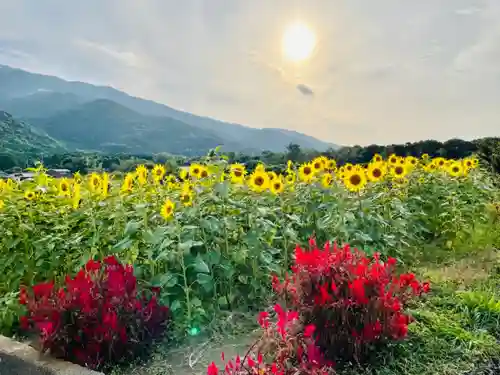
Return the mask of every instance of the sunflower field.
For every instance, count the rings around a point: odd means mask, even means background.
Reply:
[[[177,334],[196,334],[214,320],[220,312],[236,310],[255,311],[268,302],[271,290],[270,275],[284,276],[293,261],[293,250],[313,237],[320,243],[332,241],[361,248],[370,256],[377,252],[384,257],[393,257],[409,268],[421,266],[425,260],[440,257],[452,257],[466,245],[475,246],[498,225],[500,213],[496,211],[500,197],[492,176],[482,169],[477,159],[449,160],[442,158],[389,156],[385,161],[377,154],[368,165],[336,164],[335,160],[320,157],[301,165],[290,163],[282,174],[268,171],[265,165],[258,165],[251,173],[242,164],[228,164],[222,155],[210,155],[187,169],[167,174],[164,165],[156,165],[152,170],[140,165],[135,172],[120,176],[106,173],[76,174],[70,179],[49,178],[42,165],[37,167],[35,180],[20,183],[10,180],[0,180],[0,320],[2,330],[8,333],[15,329],[22,308],[18,303],[20,287],[48,280],[63,281],[66,275],[73,274],[90,260],[113,255],[132,266],[141,288],[161,287],[160,303],[169,306]]]

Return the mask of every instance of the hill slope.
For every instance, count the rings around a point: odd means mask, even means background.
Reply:
[[[61,143],[39,130],[21,121],[16,121],[8,112],[0,111],[0,155],[1,163],[0,167],[6,163],[8,168],[9,161],[3,160],[6,158],[14,160],[25,160],[30,157],[38,157],[42,155],[48,155],[67,151]]]
[[[70,149],[91,150],[109,152],[142,153],[157,153],[167,151],[174,154],[191,155],[205,154],[210,149],[224,143],[223,139],[214,134],[186,124],[174,119],[163,117],[145,116],[112,101],[103,99],[99,99],[78,106],[72,109],[59,112],[50,117],[42,118],[30,118],[29,122],[41,129],[51,136],[65,142]]]
[[[98,86],[80,82],[69,82],[56,77],[27,72],[22,70],[0,65],[0,109],[9,110],[13,115],[23,118],[35,117],[39,118],[52,116],[60,111],[74,108],[83,103],[103,99],[114,102],[130,109],[141,115],[169,118],[208,131],[223,140],[225,150],[240,151],[244,150],[257,151],[267,150],[274,151],[282,151],[290,143],[296,143],[305,148],[311,148],[323,150],[334,145],[300,133],[282,129],[258,129],[221,121],[180,111],[156,102],[135,97],[110,87]]]

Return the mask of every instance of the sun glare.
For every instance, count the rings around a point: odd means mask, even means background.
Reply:
[[[294,61],[301,61],[310,57],[314,50],[316,45],[316,37],[313,31],[306,25],[302,23],[294,23],[285,30],[282,41],[282,47],[283,53],[287,59]]]

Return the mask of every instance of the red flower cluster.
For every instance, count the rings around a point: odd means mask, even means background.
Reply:
[[[412,273],[396,275],[396,259],[389,257],[386,262],[381,262],[379,254],[375,254],[373,259],[368,258],[364,253],[347,245],[340,247],[326,243],[323,249],[317,247],[314,240],[310,240],[310,250],[305,250],[297,246],[295,253],[295,263],[292,269],[292,277],[287,277],[282,284],[274,276],[273,283],[274,290],[287,299],[289,305],[298,313],[305,327],[311,324],[318,328],[315,337],[316,343],[325,357],[330,360],[360,360],[369,348],[366,344],[376,341],[403,339],[407,334],[408,326],[412,318],[403,312],[404,305],[411,298],[430,291],[429,283],[420,283]]]
[[[265,334],[249,351],[243,360],[239,357],[225,365],[222,373],[214,362],[207,368],[208,375],[230,374],[295,375],[320,375],[335,374],[333,361],[352,360],[361,360],[370,347],[370,343],[401,339],[407,335],[408,325],[413,319],[402,310],[410,298],[430,291],[429,283],[420,283],[413,274],[396,275],[396,259],[389,257],[385,263],[381,261],[378,253],[371,260],[362,252],[347,245],[343,247],[331,246],[328,242],[322,250],[317,247],[315,241],[311,238],[309,251],[297,246],[291,276],[286,275],[282,283],[276,275],[272,277],[273,288],[287,303],[291,310],[286,310],[280,305],[275,305],[276,323],[271,325],[269,311],[259,313],[258,321]],[[271,364],[264,364],[263,357],[272,359]]]
[[[63,287],[56,289],[53,282],[34,285],[30,294],[26,288],[21,288],[20,303],[27,306],[27,314],[19,319],[23,329],[33,329],[40,334],[41,351],[50,351],[52,355],[92,368],[102,368],[133,357],[149,346],[153,339],[160,337],[168,326],[169,312],[167,307],[159,305],[157,299],[158,290],[154,290],[148,298],[144,292],[140,298],[137,294],[137,285],[132,266],[120,264],[115,257],[111,256],[104,259],[103,263],[91,260],[86,265],[73,279],[67,276]]]

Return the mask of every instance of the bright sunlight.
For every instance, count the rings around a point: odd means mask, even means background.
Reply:
[[[306,25],[302,23],[294,23],[287,28],[283,36],[282,45],[283,54],[289,59],[293,61],[301,61],[310,57],[313,52],[316,45],[316,37],[313,31]]]

